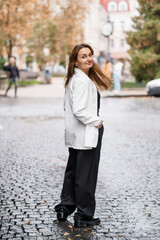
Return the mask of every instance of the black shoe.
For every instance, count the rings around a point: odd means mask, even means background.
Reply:
[[[87,226],[92,226],[100,224],[100,219],[98,218],[92,218],[94,217],[89,218],[85,217],[86,218],[79,219],[75,219],[74,226],[74,227],[79,228]]]
[[[58,213],[57,211],[57,219],[60,221],[66,221],[68,216],[68,214],[64,211],[63,207]]]

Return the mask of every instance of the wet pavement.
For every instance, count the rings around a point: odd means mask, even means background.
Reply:
[[[104,130],[103,142],[96,195],[97,204],[95,216],[100,217],[101,221],[100,225],[93,228],[74,229],[73,224],[73,215],[68,218],[68,222],[62,223],[57,222],[54,207],[59,201],[59,197],[61,190],[68,152],[64,145],[64,123],[63,98],[47,99],[17,98],[19,99],[0,97],[0,172],[1,194],[0,198],[1,210],[0,214],[1,224],[0,239],[22,239],[26,240],[39,239],[55,239],[59,240],[68,239],[102,240],[100,239],[113,240],[117,239],[122,240],[160,240],[160,140],[160,98],[131,98],[119,99],[103,98],[101,102],[101,114],[104,120]]]

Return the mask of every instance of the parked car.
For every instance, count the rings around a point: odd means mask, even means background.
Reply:
[[[147,91],[148,95],[155,96],[160,96],[160,79],[154,79],[156,80],[152,80],[147,83],[146,86]]]
[[[24,69],[20,69],[22,70],[19,70],[21,80],[22,79],[35,79],[40,75],[36,72],[34,72]]]

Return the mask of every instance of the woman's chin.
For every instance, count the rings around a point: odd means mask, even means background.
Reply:
[[[87,67],[89,70],[92,66],[93,68],[93,64],[89,65]]]

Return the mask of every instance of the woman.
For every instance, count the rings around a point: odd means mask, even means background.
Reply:
[[[55,210],[57,213],[57,218],[60,222],[66,220],[68,215],[72,214],[77,208],[77,211],[74,216],[74,227],[92,226],[100,223],[100,218],[94,218],[95,204],[95,193],[97,178],[100,155],[101,141],[103,133],[103,120],[99,117],[100,99],[100,95],[97,89],[108,89],[111,85],[111,80],[106,77],[99,67],[93,60],[93,49],[88,44],[81,44],[74,47],[69,59],[68,71],[66,77],[65,88],[66,88],[64,105],[65,109],[65,143],[69,150],[69,156],[64,179],[63,188],[61,194],[61,202],[55,206]]]

